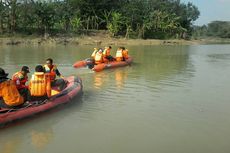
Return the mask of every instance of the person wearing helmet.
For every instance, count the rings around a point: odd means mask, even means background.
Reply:
[[[5,73],[4,69],[0,68],[0,99],[0,107],[7,108],[12,108],[18,106],[20,106],[24,104],[25,100],[20,94],[16,87],[15,82],[12,80],[8,78],[7,79],[8,73]]]

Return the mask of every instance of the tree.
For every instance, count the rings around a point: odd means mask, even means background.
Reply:
[[[82,22],[80,17],[76,16],[72,18],[70,22],[73,29],[73,31],[78,32],[82,25]]]
[[[39,34],[66,33],[94,30],[108,30],[112,36],[120,35],[128,38],[131,33],[133,37],[143,38],[169,38],[186,33],[190,35],[193,29],[193,23],[199,16],[199,9],[191,3],[181,3],[180,0],[68,0],[56,1],[48,0],[50,1],[18,0],[0,0],[0,33],[3,33],[7,31],[11,34],[15,32],[19,33],[24,32],[31,34],[37,31]],[[222,32],[228,33],[228,28],[225,27]]]
[[[111,15],[111,19],[108,24],[107,27],[110,33],[113,37],[116,36],[121,29],[122,24],[124,24],[124,18],[123,18],[121,13],[116,12],[112,12]]]
[[[40,29],[43,34],[47,34],[47,33],[54,24],[55,20],[55,13],[52,3],[48,3],[48,4],[45,2],[41,3],[43,2],[36,2],[35,5],[35,14],[37,22],[38,29]]]
[[[225,38],[230,38],[230,22],[224,21],[214,21],[208,24],[207,33],[208,36],[218,37]]]
[[[4,19],[6,12],[5,7],[6,9],[4,2],[1,0],[0,1],[0,34],[4,33],[3,32],[3,25]]]

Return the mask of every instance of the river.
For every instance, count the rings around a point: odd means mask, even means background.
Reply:
[[[28,65],[33,73],[35,65],[44,63],[47,58],[51,57],[58,66],[59,70],[64,76],[77,75],[83,79],[84,93],[79,99],[74,99],[71,103],[48,112],[23,121],[6,128],[0,129],[0,153],[76,153],[229,153],[230,131],[230,103],[229,99],[230,83],[230,45],[195,45],[193,46],[127,46],[129,53],[134,59],[134,63],[130,66],[102,71],[103,72],[96,73],[86,68],[78,69],[73,69],[72,64],[76,61],[89,57],[92,51],[94,46],[52,46],[46,47],[38,46],[34,47],[12,46],[0,46],[0,67],[4,68],[11,75],[18,70],[24,65]],[[114,55],[115,49],[119,46],[113,46],[112,53]]]

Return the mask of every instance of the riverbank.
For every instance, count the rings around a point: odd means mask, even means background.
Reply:
[[[116,38],[112,38],[108,36],[110,35],[104,34],[94,34],[96,35],[91,35],[83,36],[85,35],[77,36],[71,36],[73,37],[67,36],[57,36],[53,37],[47,36],[48,37],[34,36],[29,36],[23,37],[19,36],[7,37],[0,37],[0,44],[1,46],[6,45],[88,45],[101,46],[114,45],[118,46],[135,45],[188,45],[209,44],[230,43],[230,39],[220,39],[214,38],[198,39],[194,40],[172,39],[167,40],[151,39],[134,39]]]

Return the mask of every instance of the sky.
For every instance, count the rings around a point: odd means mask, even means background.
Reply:
[[[224,21],[230,21],[230,0],[182,0],[180,1],[186,3],[191,2],[196,6],[197,6],[200,12],[200,16],[199,17],[194,23],[196,25],[201,25],[210,23],[212,21],[217,21],[215,20]]]

